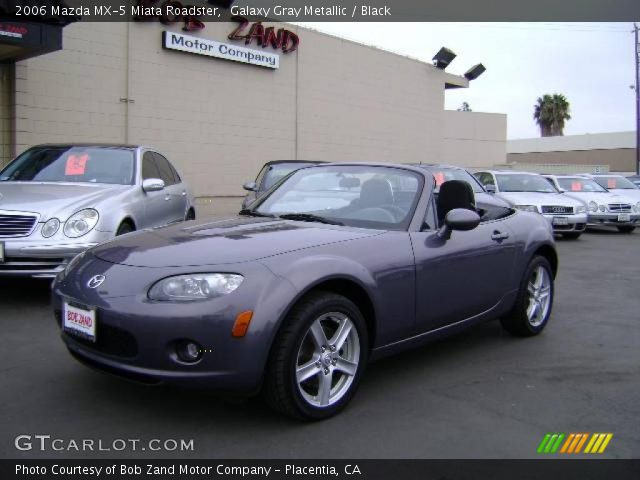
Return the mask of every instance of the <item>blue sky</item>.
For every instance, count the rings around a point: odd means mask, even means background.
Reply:
[[[635,92],[630,87],[635,81],[633,27],[632,23],[302,23],[301,25],[429,62],[440,47],[446,46],[459,55],[446,70],[462,75],[471,65],[481,62],[488,68],[485,74],[473,82],[469,89],[446,91],[446,109],[456,109],[465,101],[476,111],[508,113],[508,138],[524,138],[540,136],[532,117],[533,107],[538,97],[546,93],[563,93],[572,105],[572,119],[566,124],[565,135],[635,130]]]

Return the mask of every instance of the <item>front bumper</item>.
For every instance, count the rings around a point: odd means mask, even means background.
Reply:
[[[90,259],[73,268],[73,272],[58,277],[53,285],[52,301],[56,322],[61,331],[61,337],[72,356],[89,367],[140,383],[153,385],[162,384],[211,390],[222,393],[247,396],[259,392],[272,338],[282,304],[281,292],[290,297],[294,295],[288,282],[275,282],[273,275],[263,266],[254,261],[235,270],[246,278],[239,289],[227,295],[204,301],[180,303],[154,302],[147,298],[146,291],[157,279],[167,275],[167,271],[154,268],[137,268],[113,264],[95,259]],[[96,313],[96,331],[95,342],[77,336],[63,329],[62,311],[65,301],[82,308],[94,308]],[[248,333],[244,337],[236,338],[231,335],[234,322],[239,313],[248,310],[254,311]],[[187,341],[196,343],[203,353],[196,362],[184,362],[178,354],[178,344]],[[86,280],[96,274],[103,274],[108,278],[100,288],[92,289],[86,288]],[[271,292],[262,296],[258,293],[266,287]],[[177,269],[170,274],[188,273]],[[132,295],[132,290],[141,292]]]
[[[75,240],[67,238],[58,242],[52,239],[32,238],[35,233],[31,237],[15,238],[0,238],[0,242],[4,242],[4,261],[0,261],[0,276],[19,276],[37,278],[53,278],[66,267],[67,263],[77,255],[102,242],[113,238],[113,233],[95,231]]]
[[[548,214],[542,214],[549,221],[552,226],[554,233],[573,232],[581,232],[585,231],[587,224],[587,216],[586,212],[581,214],[556,214],[552,215]]]
[[[594,213],[588,215],[588,226],[610,226],[614,227],[621,226],[640,226],[640,214],[628,214],[630,219],[627,221],[619,221],[620,213]]]

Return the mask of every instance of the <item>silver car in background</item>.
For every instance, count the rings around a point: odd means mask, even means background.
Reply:
[[[552,184],[566,195],[586,203],[588,208],[588,226],[604,226],[617,228],[621,233],[632,233],[636,226],[640,226],[640,201],[636,201],[621,194],[611,192],[592,179],[574,175],[544,175]]]
[[[554,233],[562,235],[567,238],[576,239],[585,231],[587,222],[587,208],[585,203],[563,194],[544,177],[535,173],[511,171],[490,170],[477,172],[474,174],[488,192],[492,192],[515,208],[522,210],[540,213],[547,218],[553,227]]]
[[[87,249],[117,236],[136,230],[165,225],[195,218],[195,211],[190,190],[177,171],[164,156],[150,148],[141,146],[93,144],[36,145],[20,155],[0,172],[0,276],[6,275],[51,278],[65,268],[70,259]]]

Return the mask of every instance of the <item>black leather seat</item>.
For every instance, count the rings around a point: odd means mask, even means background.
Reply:
[[[452,210],[458,208],[476,211],[474,191],[468,182],[459,180],[451,180],[442,183],[438,194],[437,205],[439,225],[442,225],[447,213]]]

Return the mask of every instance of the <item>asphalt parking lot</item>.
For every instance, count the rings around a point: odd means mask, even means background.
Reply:
[[[256,458],[534,458],[537,447],[546,432],[612,432],[614,436],[604,455],[611,458],[640,458],[640,231],[630,235],[608,232],[588,233],[577,241],[559,240],[560,265],[553,316],[543,335],[528,339],[515,339],[504,333],[495,321],[446,340],[370,365],[357,396],[344,413],[323,423],[305,424],[294,422],[272,412],[258,400],[234,403],[198,392],[140,386],[88,370],[71,358],[62,345],[49,308],[49,284],[44,281],[0,280],[0,320],[2,327],[0,355],[0,458],[88,457],[117,458],[137,457]],[[194,439],[194,452],[60,452],[18,451],[14,446],[15,436],[43,434],[66,439]]]

